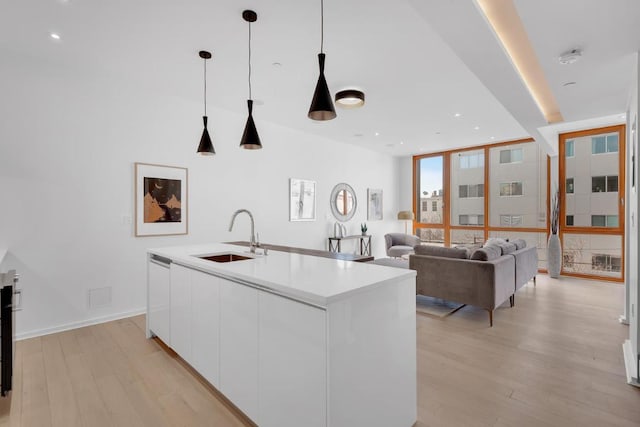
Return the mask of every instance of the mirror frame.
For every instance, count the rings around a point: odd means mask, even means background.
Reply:
[[[349,220],[354,216],[357,209],[357,199],[356,194],[354,190],[349,184],[344,183],[340,183],[335,185],[331,193],[330,200],[330,205],[332,212],[334,216],[338,221],[345,222]],[[343,214],[338,210],[335,202],[338,195],[341,191],[346,191],[352,195],[353,201],[353,207],[349,213]]]

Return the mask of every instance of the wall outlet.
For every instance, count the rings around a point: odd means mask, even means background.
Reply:
[[[87,292],[87,298],[88,308],[91,309],[105,307],[112,305],[112,287],[104,287],[100,288],[89,289]]]

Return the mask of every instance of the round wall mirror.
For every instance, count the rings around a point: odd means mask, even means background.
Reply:
[[[339,221],[347,221],[353,217],[357,208],[357,200],[355,192],[351,186],[345,183],[339,183],[333,188],[330,199],[330,203],[333,215]]]

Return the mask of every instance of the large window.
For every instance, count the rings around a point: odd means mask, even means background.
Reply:
[[[623,280],[623,273],[620,267],[623,259],[624,211],[621,192],[624,187],[624,125],[570,133],[560,135],[560,154],[559,159],[560,179],[566,182],[561,195],[561,222],[560,232],[563,243],[564,259],[572,261],[563,265],[563,273],[585,275],[591,277],[602,277]]]
[[[483,243],[490,236],[516,238],[526,238],[529,244],[538,247],[540,268],[546,267],[547,217],[547,176],[548,158],[535,141],[527,140],[506,144],[502,143],[462,150],[415,157],[415,206],[422,209],[416,215],[415,232],[424,243],[442,245],[463,245]],[[428,217],[424,202],[438,203],[437,217]],[[428,213],[436,214],[430,208]]]

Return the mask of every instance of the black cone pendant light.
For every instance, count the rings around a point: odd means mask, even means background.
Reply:
[[[203,118],[204,128],[198,148],[197,152],[201,155],[206,156],[214,155],[215,151],[207,128],[207,123],[208,119],[206,109],[206,61],[212,57],[211,53],[207,51],[200,51],[199,55],[204,61],[204,114]]]
[[[329,91],[324,74],[325,58],[323,51],[324,16],[323,0],[321,0],[321,52],[318,56],[320,73],[308,114],[308,117],[313,120],[324,121],[334,119],[336,115],[332,97]]]
[[[247,100],[248,110],[248,116],[243,135],[241,139],[240,146],[245,149],[261,149],[262,145],[258,134],[252,114],[253,107],[253,103],[251,89],[251,23],[257,21],[257,13],[251,10],[245,10],[242,14],[243,19],[248,22],[249,26],[249,71],[248,75],[249,89],[249,99]]]

